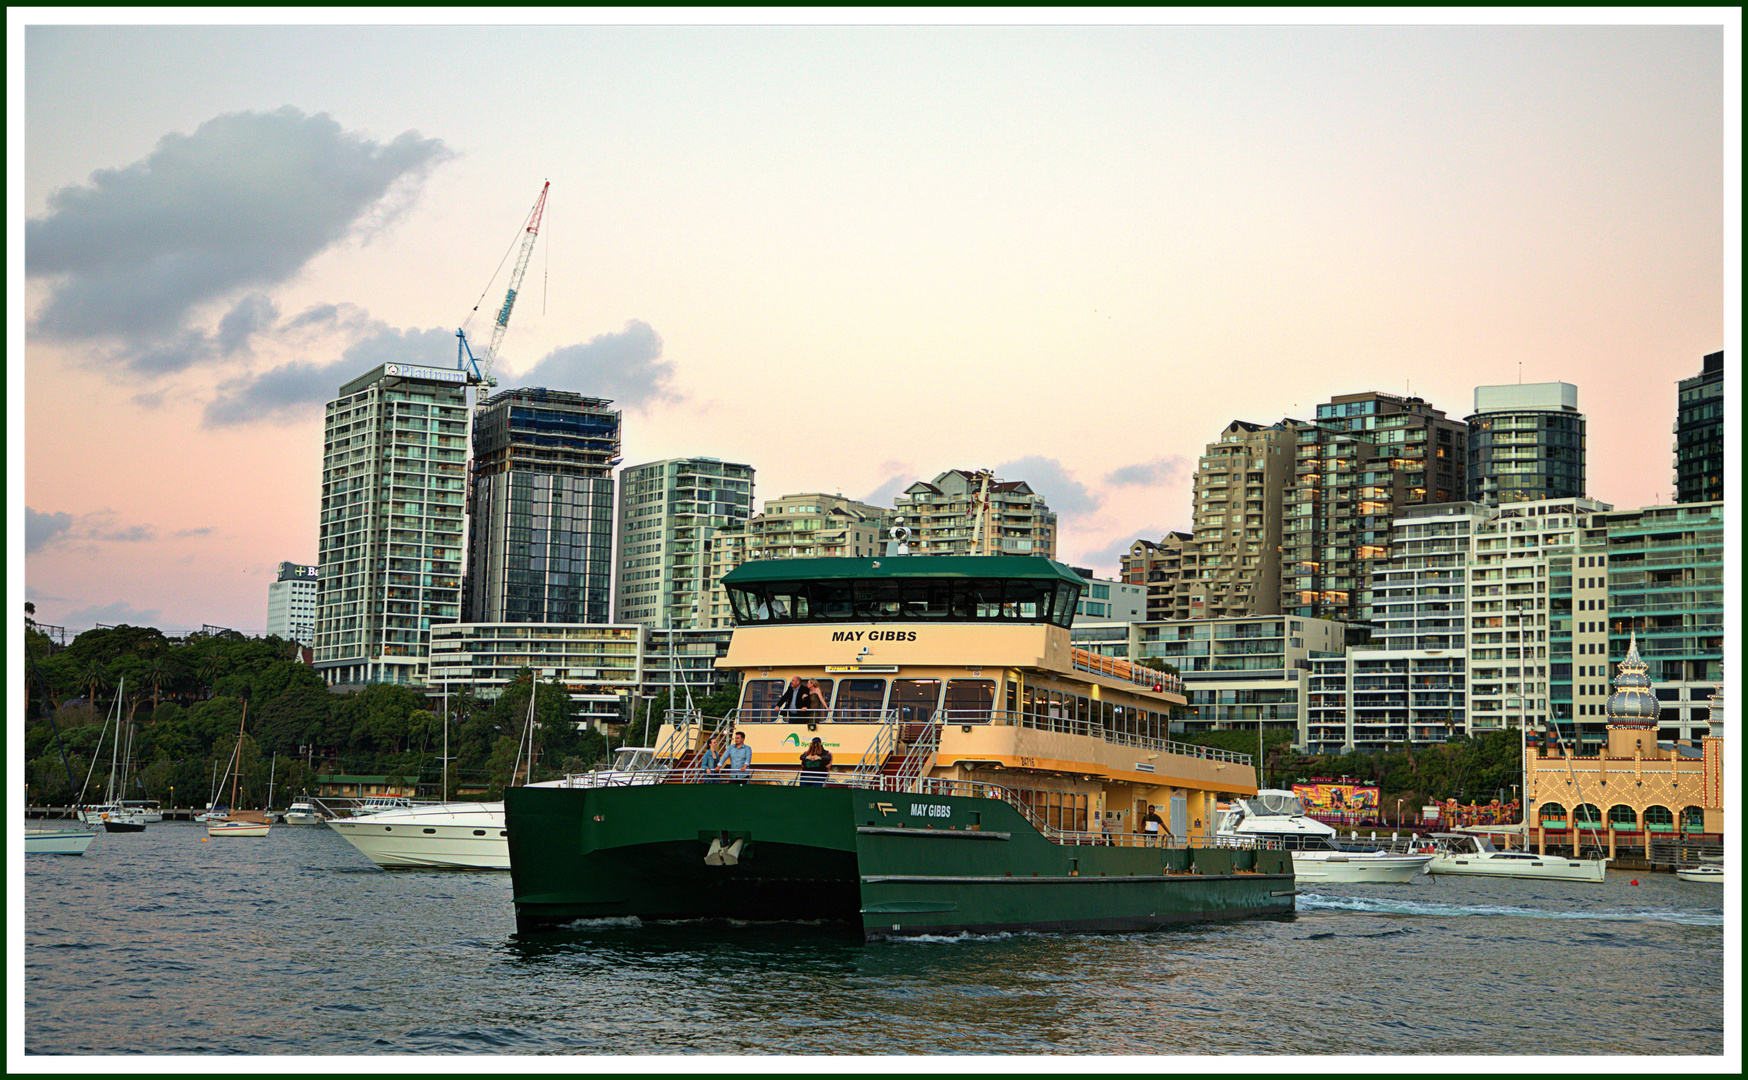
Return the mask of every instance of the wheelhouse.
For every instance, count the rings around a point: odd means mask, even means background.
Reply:
[[[861,623],[865,622],[938,623],[959,622],[1028,623],[1070,628],[1085,580],[1063,564],[1037,556],[995,556],[976,559],[971,570],[965,557],[916,555],[871,559],[833,558],[759,561],[742,564],[722,579],[738,625]]]

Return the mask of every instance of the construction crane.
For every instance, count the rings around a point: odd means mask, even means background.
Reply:
[[[508,290],[495,318],[490,343],[479,357],[474,357],[465,337],[465,329],[459,331],[458,367],[467,370],[461,363],[463,356],[471,364],[474,375],[481,384],[492,385],[491,369],[504,336],[539,230],[550,181],[545,181],[525,225],[517,258],[509,280]],[[477,313],[479,305],[477,300],[472,312]]]

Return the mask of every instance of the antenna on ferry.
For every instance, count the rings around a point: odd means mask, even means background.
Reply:
[[[910,555],[908,540],[911,531],[903,522],[903,518],[898,518],[895,523],[889,530],[890,537],[885,546],[885,556]]]

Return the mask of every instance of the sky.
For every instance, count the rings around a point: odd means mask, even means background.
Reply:
[[[1671,501],[1676,383],[1726,349],[1733,450],[1740,313],[1740,26],[1735,9],[1609,9],[1597,17],[1638,25],[1463,25],[1501,12],[1442,12],[1438,25],[1367,25],[1392,11],[1283,12],[1298,24],[1234,25],[1231,11],[1085,11],[711,11],[590,12],[597,25],[552,25],[553,11],[438,9],[444,24],[406,25],[411,9],[341,13],[353,25],[246,25],[253,12],[107,10],[106,19],[193,19],[212,25],[70,25],[80,11],[9,9],[9,291],[10,315],[8,549],[12,599],[72,635],[100,623],[261,631],[277,564],[316,562],[323,406],[343,383],[384,361],[454,366],[458,328],[483,345],[534,198],[551,181],[539,238],[493,373],[502,388],[534,384],[612,399],[623,412],[623,462],[703,455],[755,466],[755,502],[813,490],[884,504],[911,483],[957,467],[1028,481],[1059,515],[1058,558],[1112,577],[1131,542],[1188,527],[1195,459],[1231,420],[1309,419],[1332,396],[1373,390],[1419,397],[1461,419],[1481,384],[1570,381],[1588,421],[1588,494],[1624,509]],[[1538,23],[1589,16],[1556,8],[1504,15]]]

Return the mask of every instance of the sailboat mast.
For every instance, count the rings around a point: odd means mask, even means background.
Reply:
[[[236,771],[233,777],[233,794],[231,802],[231,806],[233,813],[238,809],[238,787],[240,782],[241,764],[241,750],[244,727],[246,720],[247,699],[242,700],[242,718],[240,719],[236,750]]]
[[[119,801],[116,789],[116,775],[120,754],[121,730],[120,702],[125,686],[125,676],[118,683],[115,701],[115,729],[112,740],[112,764],[106,791],[106,802],[113,803]]]

